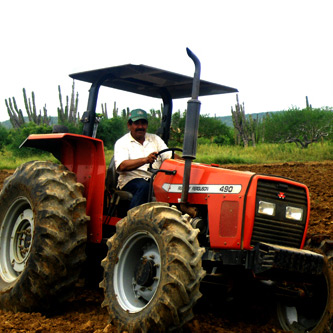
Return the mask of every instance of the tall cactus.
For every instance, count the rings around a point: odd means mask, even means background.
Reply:
[[[231,108],[232,118],[235,129],[237,130],[240,137],[244,144],[244,147],[248,147],[249,139],[247,121],[246,123],[245,112],[245,107],[243,102],[242,106],[239,102],[238,95],[237,93],[236,98],[236,102],[235,109],[234,111],[232,106]]]
[[[252,142],[252,146],[254,147],[256,146],[257,138],[259,134],[258,133],[258,114],[257,117],[255,119],[251,116],[253,115],[249,115],[248,122],[248,134]]]
[[[308,96],[306,96],[306,109],[312,109],[312,105],[310,104],[309,103]]]
[[[23,93],[24,101],[26,112],[28,116],[29,121],[38,124],[38,119],[36,109],[35,100],[35,96],[33,90],[31,94],[32,96],[32,106],[31,104],[31,100],[27,98],[26,91],[24,87],[23,89]]]
[[[130,110],[128,106],[127,108],[122,110],[122,118],[127,120],[129,117]]]
[[[118,116],[118,108],[116,106],[116,101],[114,101],[113,113],[112,114],[113,118],[119,117]]]
[[[44,124],[48,124],[49,125],[51,120],[51,119],[52,118],[48,117],[47,112],[46,103],[43,108],[43,119],[42,121]]]
[[[35,100],[35,95],[33,91],[31,94],[31,99],[27,97],[25,88],[23,88],[23,94],[25,109],[28,116],[29,122],[33,122],[38,125],[44,124],[49,125],[51,120],[51,118],[47,116],[46,104],[43,108],[43,117],[40,109],[39,114],[37,114],[37,110]],[[8,114],[10,118],[11,123],[14,129],[17,129],[25,125],[25,121],[22,110],[17,107],[16,101],[14,97],[4,101],[6,105]]]
[[[235,141],[237,145],[243,142],[245,148],[249,145],[251,141],[254,148],[259,141],[264,142],[265,138],[264,139],[265,124],[266,120],[269,116],[269,113],[262,117],[256,116],[255,118],[251,115],[246,116],[244,103],[241,105],[239,102],[238,95],[236,95],[236,101],[235,110],[231,107],[232,118],[235,129],[236,129],[235,134],[236,136]]]
[[[77,91],[75,95],[75,84],[73,79],[70,103],[68,98],[70,97],[66,96],[66,104],[64,108],[62,100],[61,88],[59,84],[58,87],[58,92],[60,107],[57,108],[58,116],[58,124],[60,124],[64,125],[67,123],[75,125],[77,125],[78,121],[77,122],[79,116],[77,111],[78,107],[78,93]]]
[[[27,97],[26,91],[24,87],[23,89],[23,93],[24,101],[26,112],[28,116],[29,122],[33,122],[38,125],[43,125],[41,124],[49,125],[51,121],[51,118],[47,116],[47,112],[46,105],[44,105],[43,110],[43,115],[42,117],[41,110],[39,110],[39,114],[37,114],[37,111],[35,99],[35,95],[33,91],[31,93],[31,99]]]
[[[108,119],[107,104],[107,103],[102,104],[104,103],[101,104],[102,112],[102,116],[104,119]]]
[[[24,121],[23,113],[21,109],[18,109],[15,98],[14,96],[11,100],[11,98],[7,99],[9,100],[5,99],[5,103],[7,108],[8,116],[9,114],[10,121],[14,129],[17,129],[21,127],[25,124],[25,119]],[[13,102],[12,101],[13,98]]]
[[[77,122],[77,117],[78,99],[78,92],[76,92],[76,96],[74,99],[75,93],[75,85],[74,80],[73,80],[71,96],[70,107],[68,117],[70,123],[76,124]]]

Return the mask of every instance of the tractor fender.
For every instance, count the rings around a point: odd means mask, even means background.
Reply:
[[[22,143],[20,147],[30,147],[50,152],[69,170],[75,173],[79,183],[83,184],[85,188],[84,195],[87,201],[87,207],[86,212],[90,219],[88,226],[88,240],[96,243],[100,243],[102,238],[103,204],[106,168],[104,152],[104,146],[102,140],[86,136],[69,133],[54,133],[50,134],[32,134]]]

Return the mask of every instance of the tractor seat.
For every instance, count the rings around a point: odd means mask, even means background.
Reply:
[[[118,174],[115,167],[114,157],[112,157],[107,172],[105,184],[106,188],[111,192],[112,198],[111,203],[118,205],[119,201],[131,201],[133,195],[130,192],[124,191],[117,189],[118,178]]]

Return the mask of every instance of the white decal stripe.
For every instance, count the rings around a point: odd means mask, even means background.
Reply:
[[[198,193],[219,194],[237,194],[241,192],[242,186],[237,184],[224,184],[204,185],[199,184],[195,185],[190,185],[189,188],[189,193]],[[173,193],[181,193],[182,191],[182,184],[176,184],[164,183],[162,187],[166,192]]]

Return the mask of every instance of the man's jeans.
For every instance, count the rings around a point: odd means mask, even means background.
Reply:
[[[130,203],[130,209],[134,207],[138,206],[148,201],[149,189],[149,182],[141,178],[135,178],[127,183],[122,189],[122,190],[127,191],[133,194],[133,197]]]

